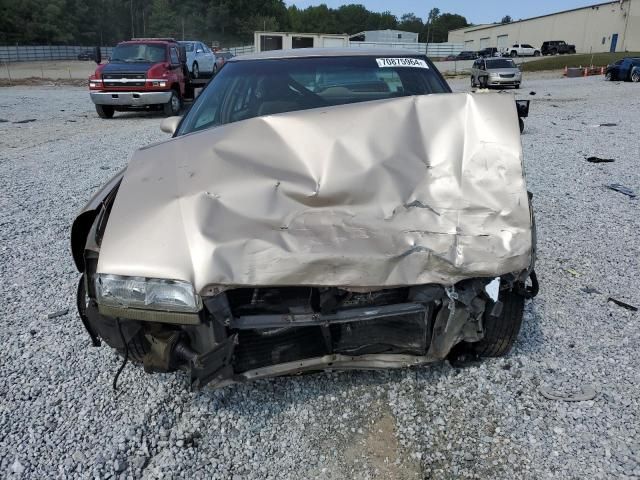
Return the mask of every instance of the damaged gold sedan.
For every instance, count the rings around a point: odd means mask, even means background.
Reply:
[[[81,277],[78,289],[78,309],[95,346],[102,340],[150,372],[186,370],[195,388],[209,383],[217,387],[258,378],[316,370],[406,367],[441,360],[455,348],[490,356],[506,354],[520,330],[525,299],[538,292],[534,268],[535,232],[531,206],[525,183],[516,105],[510,95],[453,93],[432,63],[424,56],[388,51],[304,49],[231,58],[182,119],[166,118],[162,130],[173,132],[173,139],[138,150],[124,170],[100,190],[75,220],[72,230],[72,252]]]

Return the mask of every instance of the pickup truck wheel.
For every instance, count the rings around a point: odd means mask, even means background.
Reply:
[[[515,290],[502,290],[499,294],[499,299],[503,305],[500,315],[496,317],[490,315],[493,304],[492,300],[488,300],[486,309],[483,321],[484,325],[485,336],[481,341],[468,344],[470,348],[475,354],[485,357],[497,357],[502,356],[508,353],[512,347],[517,337],[521,327],[524,310],[525,297]]]
[[[640,82],[640,72],[636,71],[632,73],[631,80],[631,81],[636,83]]]
[[[551,49],[549,53],[551,55],[557,55],[558,53],[557,49]]]
[[[181,100],[179,94],[174,90],[172,90],[172,94],[170,99],[167,103],[163,105],[163,112],[166,117],[175,116],[179,114],[181,107]]]
[[[109,119],[113,117],[115,111],[114,107],[107,105],[95,105],[95,108],[97,113],[99,117],[105,119]]]
[[[200,77],[199,67],[197,62],[194,62],[192,66],[192,71],[191,69],[192,74],[192,78],[196,79]]]
[[[511,50],[510,56],[512,57],[516,57],[518,56],[517,51],[513,50],[512,52]]]
[[[540,51],[536,51],[538,50],[534,51],[534,57],[539,57],[540,55]]]

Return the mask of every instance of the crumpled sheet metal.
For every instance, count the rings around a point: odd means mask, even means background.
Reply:
[[[466,278],[495,276],[528,268],[531,258],[531,222],[523,171],[522,152],[515,105],[512,95],[460,93],[410,97],[316,109],[255,118],[183,136],[138,151],[130,162],[112,210],[101,247],[98,270],[102,273],[188,280],[202,293],[214,287],[237,286],[298,285],[360,287],[387,287],[428,283],[451,284]]]

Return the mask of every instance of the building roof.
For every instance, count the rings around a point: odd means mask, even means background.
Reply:
[[[523,19],[517,20],[507,23],[499,23],[487,24],[465,27],[448,31],[450,32],[463,30],[465,32],[475,31],[485,29],[507,25],[519,23],[546,17],[562,14],[566,13],[608,5],[622,4],[620,0],[609,1],[571,9],[561,11]]]
[[[306,48],[282,50],[274,50],[238,56],[231,58],[226,62],[232,62],[252,60],[267,59],[305,58],[306,57],[331,57],[354,56],[381,56],[404,57],[420,55],[425,55],[406,50],[395,49],[361,48],[351,48],[345,47],[343,48]]]

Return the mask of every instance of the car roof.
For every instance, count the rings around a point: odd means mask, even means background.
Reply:
[[[376,49],[354,48],[300,48],[302,49],[275,50],[233,57],[230,61],[234,62],[267,59],[307,58],[310,57],[336,57],[359,56],[383,56],[387,57],[391,56],[396,57],[419,56],[425,55],[411,51],[396,49]]]

